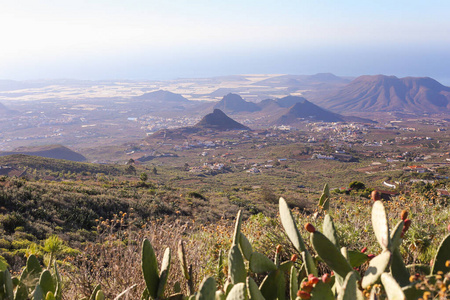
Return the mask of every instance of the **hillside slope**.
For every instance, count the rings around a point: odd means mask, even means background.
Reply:
[[[377,75],[375,76],[360,76],[343,88],[332,94],[314,102],[332,111],[341,112],[396,112],[429,113],[450,112],[450,87],[444,86],[432,78],[425,77],[421,78],[413,77],[398,78],[394,76]]]

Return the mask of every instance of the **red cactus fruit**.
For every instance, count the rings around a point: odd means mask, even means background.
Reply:
[[[297,294],[298,297],[300,297],[300,299],[311,299],[311,294],[307,292],[300,290],[299,290]]]
[[[298,255],[296,254],[294,254],[292,255],[290,260],[293,262],[294,262],[298,259]]]
[[[381,200],[381,195],[378,191],[374,190],[375,191],[372,191],[371,195],[371,199],[374,201]]]
[[[361,249],[361,253],[365,253],[367,251],[367,247],[365,247]]]
[[[400,215],[401,219],[404,221],[407,219],[408,215],[408,211],[406,210],[402,210],[401,214]]]
[[[368,254],[369,261],[370,260],[372,259],[376,256],[373,254]]]
[[[281,252],[282,248],[282,246],[281,245],[277,245],[276,249],[276,253],[279,254]]]
[[[303,281],[300,286],[302,288],[300,289],[306,292],[309,293],[312,291],[313,287],[313,285],[306,281]]]
[[[308,232],[313,233],[316,231],[315,227],[310,223],[306,223],[304,227]]]
[[[330,274],[326,273],[324,275],[323,273],[322,280],[324,283],[329,283],[331,281],[331,277]]]
[[[308,277],[308,282],[313,285],[318,283],[319,282],[319,278],[315,277],[313,274],[309,274]]]
[[[404,220],[404,222],[403,231],[406,232],[409,228],[411,224],[411,220],[409,219],[408,219]]]
[[[447,228],[450,233],[450,223]]]

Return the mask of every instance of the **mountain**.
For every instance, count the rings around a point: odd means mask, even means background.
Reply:
[[[212,129],[223,131],[228,130],[251,130],[248,127],[241,124],[230,118],[223,112],[219,109],[214,109],[213,112],[204,116],[202,120],[193,127],[199,128],[203,128]]]
[[[245,101],[240,95],[230,93],[226,95],[213,107],[217,109],[228,112],[254,112],[260,110],[260,109],[256,103],[250,102]]]
[[[347,85],[332,94],[321,99],[317,99],[316,103],[328,109],[338,112],[398,112],[421,113],[429,113],[450,112],[450,88],[443,85],[431,78],[427,77],[412,77],[398,78],[394,76],[377,75],[373,76],[366,75],[357,78]]]
[[[168,91],[160,90],[152,92],[146,93],[140,96],[133,97],[133,99],[138,100],[142,100],[156,102],[163,103],[172,102],[183,103],[187,103],[190,101],[181,95],[173,93]]]
[[[62,159],[72,161],[81,162],[86,161],[86,158],[82,155],[78,153],[73,151],[66,147],[61,145],[50,145],[46,146],[25,147],[19,148],[11,152],[0,152],[0,156],[3,156],[17,154],[22,154],[43,157],[47,158]]]
[[[316,87],[324,88],[328,88],[334,86],[338,86],[348,84],[349,80],[345,78],[339,77],[331,73],[319,73],[314,75],[282,75],[273,77],[256,82],[254,85],[263,86],[278,87],[286,87],[291,90],[295,89],[318,88]]]
[[[291,107],[297,103],[302,103],[306,101],[307,101],[304,97],[294,96],[287,96],[276,100],[276,103],[281,107],[287,108]]]
[[[326,110],[310,102],[305,99],[301,102],[297,102],[290,108],[288,112],[279,118],[275,123],[279,125],[290,125],[305,119],[306,120],[316,121],[333,122],[339,122],[345,120],[339,115]]]

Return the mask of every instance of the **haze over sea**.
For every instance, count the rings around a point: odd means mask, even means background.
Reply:
[[[108,79],[167,79],[187,77],[206,77],[233,74],[266,73],[311,74],[322,72],[330,72],[343,76],[356,76],[364,74],[383,74],[400,76],[430,76],[450,86],[450,0],[373,1],[289,0],[279,2],[263,0],[230,1],[184,0],[163,1],[147,0],[117,1],[96,0],[92,1],[50,0],[43,1],[21,0],[3,3],[0,13],[0,25],[3,30],[0,52],[0,78],[21,80],[43,78]]]

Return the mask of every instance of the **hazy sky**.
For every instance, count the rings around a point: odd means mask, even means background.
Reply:
[[[0,79],[66,78],[89,79],[164,79],[254,73],[314,74],[320,72],[330,72],[340,75],[384,74],[402,76],[431,76],[450,86],[450,0],[281,0],[277,1],[255,0],[88,0],[3,0],[0,9]]]

